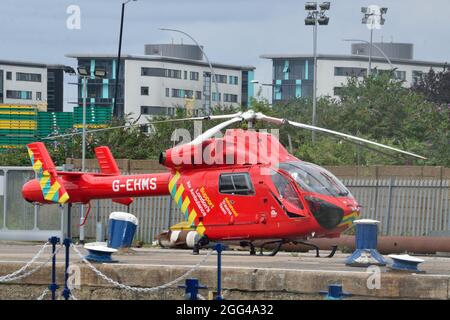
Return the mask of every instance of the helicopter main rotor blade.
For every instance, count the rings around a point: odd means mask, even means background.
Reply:
[[[189,145],[198,145],[202,143],[203,141],[208,139],[212,137],[223,129],[237,122],[244,120],[244,118],[240,115],[221,123],[209,129],[202,134],[197,137],[192,141],[186,144]]]
[[[175,119],[168,119],[164,120],[152,121],[146,123],[136,124],[136,123],[119,126],[110,127],[97,129],[87,130],[85,134],[89,134],[118,129],[146,126],[148,125],[157,124],[176,122],[185,121],[193,121],[200,120],[198,121],[209,120],[216,120],[233,118],[240,115],[242,113],[234,113],[236,114],[220,115],[216,115],[196,117],[185,118]],[[69,137],[83,134],[81,130],[80,132],[77,132],[59,135],[45,137],[40,140],[54,140],[60,138]]]
[[[259,112],[256,116],[258,120],[266,121],[267,122],[282,125],[289,124],[296,127],[330,134],[335,135],[352,140],[368,144],[387,149],[407,155],[421,159],[428,159],[424,157],[410,152],[409,152],[393,147],[372,141],[347,134],[327,129],[315,126],[305,124],[301,123],[278,118],[272,117],[267,116]]]

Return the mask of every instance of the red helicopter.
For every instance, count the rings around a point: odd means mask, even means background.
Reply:
[[[282,243],[301,242],[313,237],[337,237],[351,226],[360,213],[360,207],[350,192],[335,176],[325,169],[314,164],[302,161],[289,153],[272,134],[250,130],[228,129],[222,138],[212,138],[223,129],[237,122],[247,121],[250,127],[256,121],[263,121],[274,124],[289,125],[334,135],[357,142],[384,148],[418,158],[426,159],[419,155],[350,135],[305,124],[267,116],[251,110],[234,114],[193,118],[187,120],[229,119],[206,131],[191,142],[167,150],[160,155],[160,163],[169,170],[165,173],[130,175],[121,175],[117,165],[108,147],[102,146],[94,149],[101,173],[70,172],[58,171],[43,143],[37,142],[27,145],[30,158],[37,178],[26,183],[23,187],[22,193],[25,200],[32,203],[49,204],[81,203],[85,204],[94,199],[109,199],[128,206],[137,197],[170,195],[178,205],[185,220],[171,228],[171,232],[186,232],[194,247],[194,252],[211,241],[231,241],[250,246],[251,254],[255,254],[254,241],[265,241],[261,248],[268,243],[278,243],[272,254],[276,254]]]

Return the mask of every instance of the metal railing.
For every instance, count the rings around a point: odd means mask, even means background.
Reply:
[[[386,179],[349,179],[344,181],[361,206],[361,217],[380,221],[380,234],[396,236],[422,236],[445,235],[450,236],[450,181],[444,180],[416,179],[418,180],[390,178]]]
[[[21,191],[24,183],[35,177],[32,167],[6,167],[4,166],[0,168],[0,240],[26,240],[37,241],[46,240],[52,236],[62,236],[63,221],[62,217],[63,209],[60,205],[43,206],[33,205],[27,202],[23,199]]]

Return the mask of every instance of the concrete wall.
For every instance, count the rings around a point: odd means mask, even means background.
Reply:
[[[225,299],[241,299],[245,300],[260,299],[324,299],[318,293],[323,290],[331,283],[342,283],[344,290],[353,294],[353,299],[449,299],[449,276],[412,274],[405,274],[390,272],[382,273],[380,289],[369,289],[367,285],[369,278],[374,273],[362,271],[335,271],[295,270],[279,269],[222,267],[222,284]],[[188,271],[190,267],[166,265],[162,266],[140,265],[101,264],[96,267],[113,279],[127,285],[141,287],[152,287],[167,283]],[[140,294],[113,288],[84,265],[80,265],[81,277],[81,289],[74,290],[74,295],[79,299],[180,299],[184,299],[183,289],[177,289],[176,284],[167,290],[163,290],[152,294]],[[50,282],[50,266],[45,266],[30,277],[14,282],[6,284],[0,284],[0,299],[36,299]],[[211,290],[215,290],[217,281],[217,272],[215,267],[201,267],[189,276],[197,279]],[[2,263],[0,267],[0,274],[9,274],[23,265],[15,263]],[[57,278],[60,285],[63,278],[63,263],[57,265]],[[200,290],[201,295],[207,296],[206,290]]]

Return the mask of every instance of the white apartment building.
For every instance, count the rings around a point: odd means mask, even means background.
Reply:
[[[314,57],[309,54],[265,54],[260,58],[272,59],[273,63],[272,95],[273,103],[289,101],[301,97],[312,97],[314,70]],[[317,96],[328,96],[335,97],[339,96],[339,89],[346,84],[350,76],[361,78],[367,74],[368,70],[367,44],[353,44],[351,55],[322,54],[317,55]],[[426,73],[432,68],[436,71],[442,71],[446,64],[445,62],[422,61],[413,59],[413,44],[393,43],[375,43],[374,45],[381,49],[388,58],[384,57],[374,46],[371,61],[372,72],[387,72],[393,69],[394,79],[404,80],[404,86],[409,87],[413,85]]]
[[[0,60],[0,104],[23,105],[46,105],[48,111],[63,111],[63,83],[64,65],[50,65],[38,63],[17,61]]]
[[[203,55],[198,47],[189,45],[162,44],[164,45],[146,45],[146,55],[122,55],[119,76],[119,87],[117,103],[119,116],[131,113],[133,118],[141,117],[139,122],[145,122],[147,117],[151,117],[155,115],[173,115],[178,107],[187,109],[194,115],[207,113],[214,106],[229,106],[248,105],[250,99],[253,95],[253,77],[254,67],[212,63],[212,67],[216,76],[219,93],[217,95],[215,83],[212,79],[211,70],[208,63],[202,60]],[[69,54],[68,57],[77,59],[79,67],[84,66],[89,68],[92,76],[88,81],[88,106],[103,107],[112,107],[114,103],[114,95],[116,76],[116,54]],[[96,67],[105,68],[108,76],[104,79],[94,79],[93,73]],[[81,89],[79,89],[78,106],[82,103]]]

